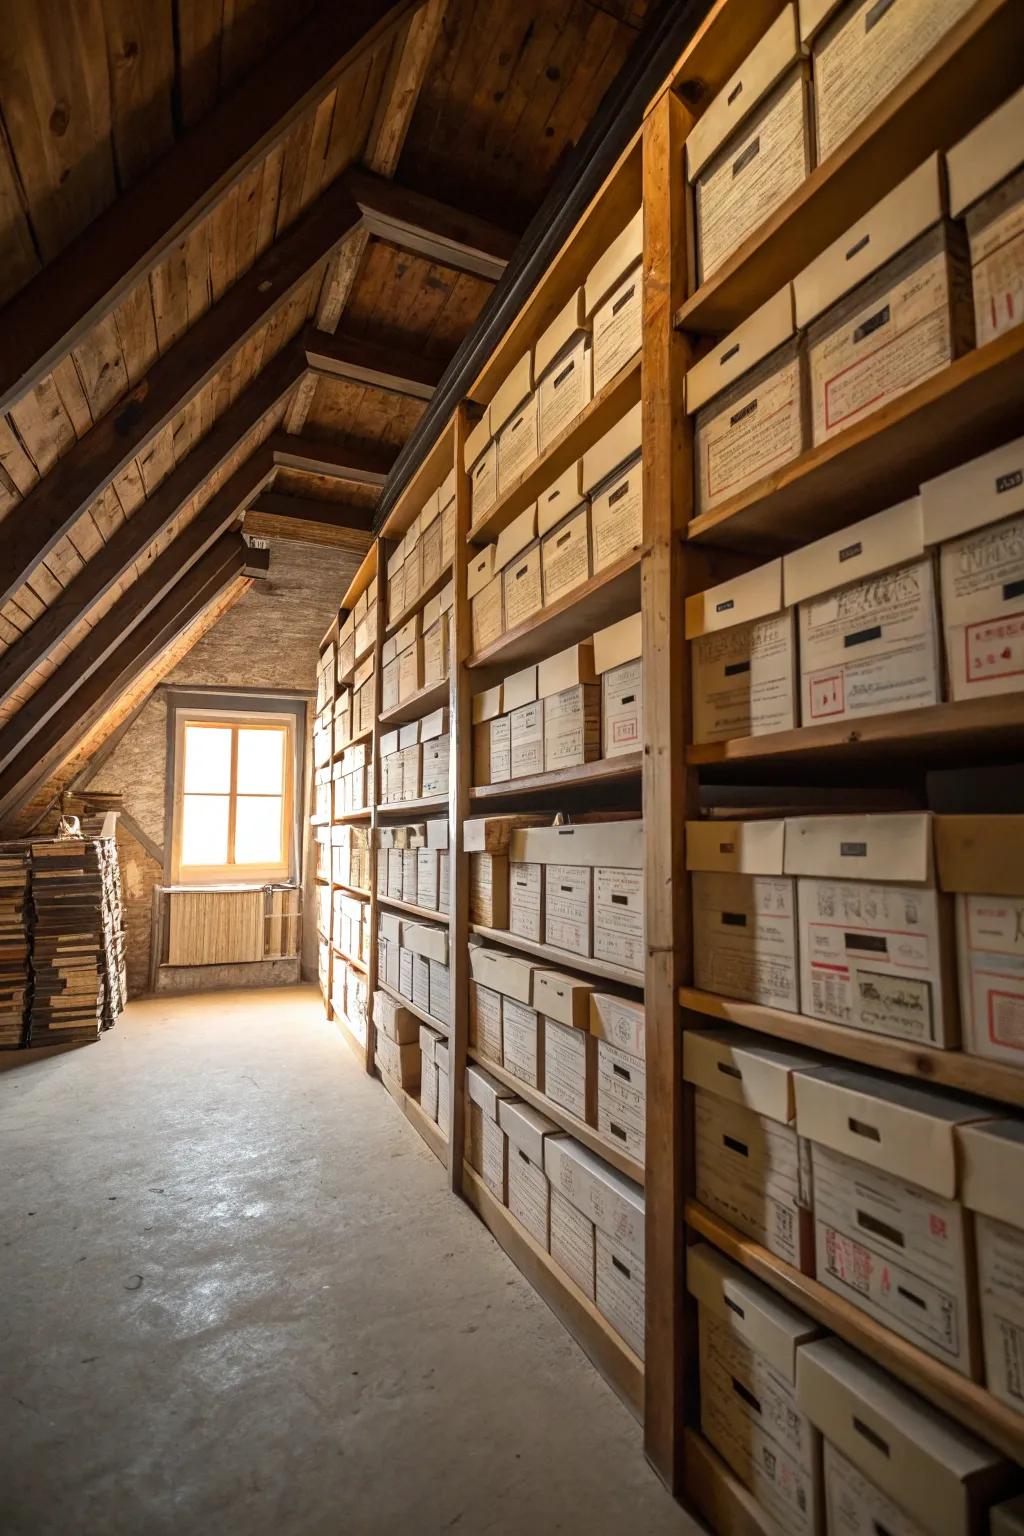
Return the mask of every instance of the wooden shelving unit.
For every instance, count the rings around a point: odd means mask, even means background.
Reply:
[[[386,909],[396,911],[419,920],[447,925],[448,921],[448,914],[390,897],[378,896],[378,904]]]
[[[380,715],[379,724],[383,727],[404,723],[418,719],[448,702],[449,688],[449,680],[444,680],[419,690],[405,700]]]
[[[421,797],[400,802],[383,803],[376,806],[375,813],[378,818],[393,818],[401,819],[412,815],[443,810],[447,806],[448,797],[442,794],[431,796]]]
[[[387,984],[378,980],[378,988],[397,1003],[404,1007],[422,1022],[445,1036],[450,1034],[449,1026],[444,1022],[438,1019]]]
[[[602,758],[580,767],[563,768],[482,786],[471,786],[469,793],[471,801],[482,806],[500,800],[576,790],[593,786],[632,782],[639,782],[643,767],[643,753],[639,751],[618,757]]]
[[[508,672],[550,655],[590,635],[640,606],[641,551],[635,551],[591,578],[584,584],[470,656],[465,664],[472,669],[487,668]]]
[[[388,637],[399,629],[433,597],[443,589],[452,574],[452,566],[450,562],[443,567],[438,576],[423,589],[414,601],[406,605],[396,618],[386,620],[385,633]]]
[[[535,942],[508,931],[472,923],[468,926],[470,933],[486,939],[499,946],[516,949],[548,963],[554,968],[575,970],[588,976],[611,981],[625,987],[644,989],[644,972],[591,957],[583,956],[556,946]]]

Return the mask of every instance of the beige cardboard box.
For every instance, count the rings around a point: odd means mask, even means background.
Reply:
[[[643,1057],[625,1051],[603,1039],[597,1039],[597,1127],[602,1134],[642,1164],[645,1157],[646,1131],[646,1071]]]
[[[423,687],[429,687],[443,680],[449,674],[449,634],[448,615],[444,614],[439,616],[435,622],[424,633],[422,642],[423,658]]]
[[[594,575],[624,559],[631,553],[640,549],[643,543],[643,465],[641,456],[637,456],[615,473],[613,477],[594,493],[591,505],[591,533],[592,569]]]
[[[421,955],[413,954],[413,991],[412,1000],[416,1007],[422,1009],[426,1012],[430,1013],[430,976],[428,959]]]
[[[770,819],[744,822],[687,822],[687,867],[692,873],[695,984],[698,988],[739,1000],[799,1012],[796,928],[796,898],[794,878],[783,875],[785,822]]]
[[[633,819],[611,822],[565,824],[554,826],[522,826],[512,832],[509,849],[512,861],[539,862],[545,864],[573,864],[592,867],[644,868],[644,831],[642,819]]]
[[[509,919],[508,924],[510,932],[536,943],[543,942],[544,920],[545,915],[543,867],[540,863],[509,862]]]
[[[589,1033],[590,1021],[590,999],[593,989],[592,984],[578,977],[555,971],[538,969],[535,973],[533,1000],[538,1010],[566,1026]]]
[[[507,929],[509,925],[509,866],[507,857],[501,854],[471,853],[469,857],[469,922],[493,928]]]
[[[423,687],[423,657],[422,640],[416,639],[398,656],[398,688],[399,702],[404,702]]]
[[[580,484],[582,491],[588,495],[594,492],[634,458],[642,449],[642,406],[638,403],[622,416],[593,447],[586,451],[580,463]]]
[[[944,218],[944,187],[940,157],[935,154],[799,275],[794,284],[798,325],[807,325],[808,365],[813,443],[818,445],[875,412],[942,369],[974,345],[974,327],[966,239],[961,228]]]
[[[538,669],[536,665],[531,665],[514,674],[510,674],[504,681],[503,690],[503,707],[506,713],[510,713],[536,701],[538,697]],[[507,843],[505,849],[500,851],[507,851]]]
[[[795,6],[787,6],[696,123],[686,142],[688,180],[693,183],[696,232],[696,284],[706,282],[734,251],[800,185],[812,169],[813,153],[807,65],[801,60]]]
[[[986,1385],[997,1399],[1024,1414],[1024,1213],[1020,1197],[1024,1172],[1024,1121],[1006,1119],[958,1127],[957,1135],[962,1159],[962,1203],[975,1214],[978,1283],[983,1341]]]
[[[537,497],[537,534],[542,536],[556,527],[571,514],[587,503],[582,488],[582,460],[576,460]]]
[[[498,1065],[503,1064],[502,1043],[501,994],[474,981],[470,981],[470,1015],[469,1030],[470,1044],[483,1055]]]
[[[800,1408],[824,1435],[826,1495],[830,1530],[872,1533],[882,1529],[910,1536],[977,1536],[985,1527],[985,1510],[1008,1484],[1010,1469],[997,1453],[841,1341],[831,1338],[804,1344],[797,1358],[797,1398]],[[836,1452],[843,1464],[836,1484]],[[857,1481],[845,1482],[848,1467]]]
[[[412,849],[402,849],[401,853],[402,863],[402,900],[415,904],[417,899],[418,889],[418,850]]]
[[[595,1299],[599,1311],[640,1359],[644,1360],[645,1342],[645,1288],[644,1261],[598,1227],[596,1232],[595,1255]]]
[[[426,848],[416,850],[416,905],[436,911],[438,902],[438,850]]]
[[[593,992],[589,996],[589,1029],[599,1040],[616,1049],[642,1061],[645,1055],[645,1013],[643,1004],[611,993]]]
[[[579,332],[540,380],[537,391],[538,407],[538,449],[542,454],[573,423],[592,398],[592,356],[589,336]]]
[[[816,135],[818,163],[827,159],[938,43],[951,26],[970,9],[971,0],[900,0],[899,4],[876,5],[875,0],[799,0],[802,42],[806,45],[812,42]]]
[[[469,818],[463,825],[463,850],[468,853],[481,852],[510,854],[513,834],[520,828],[549,824],[550,815],[543,813],[515,813]]]
[[[935,888],[932,852],[932,820],[926,813],[791,818],[786,825],[784,872],[797,876],[801,1012],[833,1023],[947,1049],[959,1045],[959,1022],[953,964],[952,913],[948,899]]]
[[[533,348],[534,375],[539,387],[543,378],[555,365],[567,350],[571,349],[589,330],[586,314],[585,289],[581,286],[573,291],[566,303],[538,338]]]
[[[495,392],[489,407],[490,434],[496,436],[526,399],[534,387],[533,357],[531,351],[527,351],[506,376]]]
[[[642,870],[597,866],[594,871],[593,898],[593,958],[643,972],[645,961],[644,926],[645,901],[644,875]]]
[[[926,544],[940,544],[941,595],[951,699],[959,699],[1019,691],[1024,675],[1024,494],[1024,436],[923,485],[921,493]]]
[[[592,641],[583,641],[541,661],[537,668],[537,696],[544,698],[578,684],[594,683],[596,679]]]
[[[507,1199],[508,1140],[498,1121],[499,1105],[502,1100],[513,1098],[512,1091],[496,1081],[483,1068],[470,1064],[466,1069],[467,1091],[471,1106],[480,1116],[480,1144],[481,1164],[478,1170],[491,1193],[505,1205]]]
[[[580,684],[543,698],[543,715],[544,771],[581,766],[600,758],[601,690],[597,684]]]
[[[1024,315],[1024,90],[1020,90],[947,153],[951,214],[965,217],[971,259],[977,345],[981,346],[1020,323]],[[962,0],[956,0],[956,9],[963,9]]]
[[[499,1123],[509,1139],[508,1209],[546,1251],[549,1244],[549,1203],[550,1185],[544,1170],[545,1151],[550,1140],[559,1138],[558,1127],[538,1111],[518,1101],[505,1099],[498,1104]]]
[[[477,786],[506,781],[511,778],[511,716],[504,715],[473,727],[473,781]]]
[[[543,1091],[545,1086],[544,1077],[545,1054],[544,1049],[545,1020],[536,1010],[506,995],[502,999],[502,1063],[506,1070],[527,1085]]]
[[[575,954],[589,956],[592,952],[592,870],[586,865],[549,864],[545,872],[544,942]]]
[[[470,505],[471,523],[476,524],[487,514],[498,499],[497,454],[497,443],[491,440],[471,464],[470,473]],[[467,439],[467,453],[469,444]]]
[[[593,638],[595,673],[600,677],[602,692],[602,755],[607,758],[638,751],[643,743],[643,717],[642,616],[638,612],[596,633]]]
[[[584,299],[585,310],[593,328],[593,393],[597,394],[630,360],[640,348],[642,337],[642,292],[643,212],[640,208],[587,274]]]
[[[441,529],[437,493],[429,499],[421,515],[420,532],[421,574],[421,587],[424,591],[436,582],[441,572]]]
[[[483,1123],[483,1180],[491,1192],[505,1206],[508,1202],[508,1137],[497,1120],[492,1120],[485,1117]]]
[[[403,1088],[414,1093],[419,1088],[421,1060],[418,1040],[405,1045],[399,1045],[381,1032],[375,1035],[375,1053],[377,1064],[384,1073]]]
[[[590,575],[589,554],[588,513],[585,507],[544,537],[541,544],[541,556],[544,605],[548,606],[565,597],[588,580]]]
[[[467,433],[465,443],[465,465],[469,471],[495,436],[495,429],[491,429],[490,406],[483,408],[480,418]],[[454,495],[454,484],[451,489]]]
[[[377,989],[373,994],[373,1020],[375,1028],[386,1035],[396,1043],[402,1045],[411,1043],[420,1039],[420,1027],[418,1022],[410,1012],[388,994]]]
[[[512,629],[527,619],[542,606],[540,547],[536,539],[536,504],[532,503],[499,536],[496,548],[495,570],[501,570],[506,629]]]
[[[553,1191],[557,1191],[619,1246],[621,1251],[641,1260],[644,1254],[645,1230],[645,1202],[642,1188],[616,1171],[600,1158],[569,1137],[548,1138],[544,1148],[545,1166]]]
[[[469,947],[470,969],[473,979],[519,1002],[529,1005],[533,1003],[533,990],[535,973],[541,968],[536,963],[523,956],[473,943]]]
[[[449,872],[450,868],[448,852],[440,852],[439,857],[439,871],[438,876],[439,888],[438,911],[443,914],[449,914]]]
[[[404,850],[397,848],[386,849],[387,865],[387,882],[386,895],[392,900],[402,900],[404,865],[403,855]]]
[[[589,1033],[559,1023],[548,1015],[544,1017],[544,1092],[547,1098],[588,1124],[596,1125],[597,1065],[597,1041]]]
[[[434,1061],[428,1058],[421,1048],[420,1106],[430,1119],[436,1121],[438,1117],[438,1070]],[[471,1119],[468,1125],[468,1137],[469,1149],[467,1156],[471,1161],[472,1151],[473,1129]]]
[[[939,702],[942,694],[939,625],[933,559],[925,550],[920,497],[915,497],[784,557],[784,589],[787,605],[799,607],[801,723],[853,718],[926,706]]]
[[[478,652],[499,639],[503,631],[502,596],[502,580],[500,572],[479,592],[471,600],[471,626],[473,647]]]
[[[491,1074],[484,1069],[474,1064],[469,1064],[466,1069],[466,1088],[469,1099],[480,1106],[485,1117],[497,1123],[500,1101],[515,1098],[514,1090],[501,1083]]]
[[[447,964],[431,957],[429,961],[430,985],[430,996],[429,1011],[433,1017],[444,1023],[450,1023],[450,969]]]
[[[420,798],[422,791],[422,746],[417,742],[405,747],[401,753],[402,765],[402,800],[412,800]]]
[[[467,598],[472,599],[484,590],[491,582],[495,574],[495,566],[496,544],[487,544],[472,553],[467,563]]]
[[[1005,815],[936,817],[936,850],[940,883],[944,891],[955,892],[960,1008],[965,1051],[1018,1065],[1024,1064],[1024,816]]]
[[[592,1302],[595,1298],[595,1228],[593,1222],[574,1207],[556,1188],[550,1190],[550,1252],[552,1257],[567,1276]]]
[[[450,755],[450,736],[444,735],[424,743],[422,747],[422,796],[434,796],[447,794],[449,787]]]
[[[497,471],[499,496],[503,496],[526,472],[538,457],[540,451],[539,430],[539,397],[535,391],[530,393],[523,404],[514,412],[498,435]]]
[[[467,1095],[465,1106],[464,1135],[464,1158],[466,1163],[479,1174],[483,1176],[483,1125],[484,1117],[480,1105],[471,1101]],[[421,1106],[422,1104],[422,1085],[421,1087]]]
[[[543,704],[539,701],[516,709],[508,718],[510,726],[510,775],[512,779],[542,773],[544,766],[544,741]]]
[[[404,922],[402,926],[402,937],[404,945],[415,954],[447,964],[448,954],[448,928],[432,924]]]
[[[473,696],[471,709],[472,723],[475,725],[487,722],[501,715],[503,711],[503,685],[500,683]]]
[[[392,709],[400,702],[399,681],[400,664],[397,657],[391,662],[384,664],[382,668],[381,685],[382,689],[381,702],[382,713]]]
[[[685,618],[686,636],[691,645],[694,741],[705,742],[790,730],[796,723],[797,667],[793,610],[783,607],[783,562],[777,559],[686,600]]]

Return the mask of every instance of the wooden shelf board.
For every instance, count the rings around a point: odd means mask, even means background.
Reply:
[[[581,766],[558,769],[488,785],[470,787],[470,801],[485,802],[523,796],[533,793],[561,790],[596,784],[608,784],[639,779],[643,769],[643,751],[611,758],[603,758]]]
[[[378,540],[374,538],[361,562],[342,599],[340,609],[347,614],[353,609],[359,597],[377,574],[378,556]]]
[[[448,1024],[437,1019],[405,997],[401,993],[384,982],[377,976],[377,989],[383,992],[399,1005],[405,1008],[422,1022],[448,1038],[450,1032]]]
[[[578,971],[587,976],[615,981],[627,986],[644,989],[645,979],[643,972],[597,959],[581,956],[554,946],[529,940],[504,930],[471,923],[468,928],[471,933],[550,962],[554,965]]]
[[[365,976],[368,976],[368,967],[366,963],[349,954],[336,945],[335,945],[332,939],[331,944],[332,952],[354,970]]]
[[[640,606],[640,579],[642,550],[634,550],[620,560],[471,656],[465,664],[470,668],[511,667],[542,659],[584,638],[589,638],[595,631],[637,611]]]
[[[807,759],[842,762],[892,757],[957,754],[967,756],[1001,747],[1019,749],[1024,734],[1024,692],[967,700],[837,722],[824,722],[777,733],[688,746],[685,757],[690,765],[749,765],[759,767],[767,762]]]
[[[419,690],[404,701],[386,711],[382,711],[377,719],[380,727],[392,724],[404,723],[430,713],[435,709],[448,702],[450,686],[448,677]]]
[[[432,582],[428,584],[413,602],[409,603],[395,619],[389,619],[386,624],[385,635],[389,636],[401,627],[433,597],[441,591],[451,577],[453,567],[449,562]]]
[[[640,398],[641,354],[637,353],[602,389],[548,447],[470,528],[468,536],[471,542],[490,542],[576,460],[602,437]]]
[[[844,142],[805,179],[676,312],[676,325],[689,332],[724,334],[730,331],[788,282],[936,150],[948,150],[1019,84],[1018,62],[1024,49],[1024,16],[1017,0],[981,0],[875,108]]]
[[[397,911],[413,917],[445,926],[449,926],[449,914],[426,908],[394,898],[378,895],[377,900],[378,906]]]
[[[721,1023],[728,1023],[880,1069],[1024,1109],[1024,1069],[961,1052],[916,1045],[822,1021],[804,1015],[736,1000],[684,986],[679,993],[680,1005]]]
[[[645,1179],[644,1167],[601,1136],[594,1127],[590,1126],[547,1098],[543,1093],[526,1084],[471,1046],[467,1053],[469,1058],[497,1078],[506,1086],[515,1090],[519,1097],[545,1115],[620,1173],[642,1186]]]
[[[371,892],[367,890],[350,885],[346,883],[332,880],[332,887],[342,890],[360,899],[367,901],[371,900]]]
[[[972,351],[879,410],[803,454],[713,510],[694,517],[688,525],[687,538],[745,550],[778,551],[812,540],[916,493],[922,482],[977,456],[1019,433],[1024,397],[1024,325]]]
[[[466,1163],[463,1172],[463,1195],[511,1260],[556,1315],[602,1375],[638,1420],[642,1421],[644,1400],[644,1369],[641,1361],[598,1311],[593,1302],[570,1280],[545,1251],[492,1194],[477,1173]]]
[[[354,811],[331,817],[330,825],[343,825],[369,818],[372,814],[370,808],[364,808],[365,809]]]
[[[441,1164],[446,1168],[448,1161],[448,1143],[436,1122],[431,1120],[422,1108],[420,1102],[407,1090],[403,1088],[378,1066],[377,1070],[382,1084],[390,1096]]]
[[[1019,1462],[1024,1460],[1024,1417],[997,1401],[982,1385],[972,1382],[867,1316],[851,1304],[742,1234],[695,1201],[688,1201],[685,1214],[688,1227],[833,1332],[922,1395],[925,1399]]]
[[[778,1528],[752,1494],[740,1481],[710,1444],[698,1431],[686,1429],[683,1438],[683,1458],[685,1473],[685,1497],[715,1532],[726,1532],[730,1536],[776,1536]]]
[[[449,803],[449,797],[446,793],[441,795],[423,797],[413,800],[385,803],[379,804],[376,808],[376,816],[403,816],[410,813],[442,809],[447,807]]]

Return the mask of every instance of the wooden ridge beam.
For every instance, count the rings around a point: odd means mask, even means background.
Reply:
[[[225,464],[249,432],[284,399],[306,371],[305,357],[297,346],[289,346],[276,356],[134,515],[119,527],[105,545],[72,580],[61,595],[0,658],[0,702],[4,701],[51,651],[113,587],[213,475]],[[234,487],[236,516],[274,473],[274,463],[269,449],[261,448],[247,460],[215,498],[229,500],[228,486]]]
[[[329,526],[370,534],[375,513],[371,509],[275,492],[271,490],[263,490],[250,503],[248,512],[277,518],[319,523]]]
[[[187,626],[197,619],[231,582],[243,576],[248,550],[240,534],[224,534],[120,644],[0,774],[0,824],[15,813],[30,797],[134,681],[161,656]]]
[[[70,449],[19,505],[15,527],[0,557],[0,603],[11,596],[114,478],[196,395],[289,298],[311,272],[359,223],[361,213],[340,178],[283,237],[190,329],[154,365],[147,378]]]
[[[372,235],[399,248],[418,253],[449,269],[472,273],[496,283],[501,278],[518,241],[517,236],[477,216],[456,210],[433,198],[365,172],[349,171],[344,178],[362,214],[365,229]]]
[[[0,414],[35,387],[71,349],[137,285],[287,133],[324,98],[351,63],[411,19],[423,0],[398,0],[383,12],[378,0],[346,0],[346,4],[323,4],[219,105],[142,179],[99,217],[3,309],[3,347],[0,356]]]
[[[425,357],[411,346],[406,350],[343,334],[330,335],[314,327],[309,327],[304,334],[302,343],[309,368],[314,374],[337,378],[428,401],[435,391],[444,367],[441,363]]]
[[[276,468],[297,470],[376,487],[382,486],[397,455],[395,450],[373,445],[345,444],[276,432],[268,440]]]

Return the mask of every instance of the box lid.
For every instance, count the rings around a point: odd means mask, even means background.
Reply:
[[[685,380],[687,413],[692,414],[788,340],[795,334],[793,284],[789,284],[723,339],[719,340],[713,349],[689,370]]]
[[[400,749],[405,749],[418,743],[419,737],[419,721],[413,721],[399,727],[399,739]]]
[[[641,1261],[645,1255],[645,1198],[643,1189],[570,1137],[549,1138],[545,1144],[545,1170],[553,1187],[593,1222],[599,1230],[621,1244]]]
[[[472,697],[472,724],[480,724],[500,716],[503,712],[503,684],[499,683],[494,686],[484,690]]]
[[[687,640],[778,613],[783,607],[783,567],[781,559],[776,559],[730,580],[687,598],[685,604],[685,632]]]
[[[398,651],[397,633],[387,638],[383,643],[381,649],[381,661],[383,666],[387,666],[396,659]]]
[[[539,536],[543,536],[583,503],[585,499],[582,490],[582,460],[576,460],[554,481],[542,492],[537,501],[537,531]]]
[[[595,633],[592,638],[595,673],[599,675],[642,657],[642,614],[637,612]]]
[[[781,1299],[766,1285],[744,1271],[706,1242],[688,1248],[686,1257],[687,1289],[704,1309],[795,1386],[797,1354],[799,1347],[822,1335],[822,1329],[808,1316]]]
[[[961,1153],[961,1202],[969,1209],[1018,1229],[1024,1229],[1024,1204],[1020,1195],[1024,1187],[1024,1120],[1001,1119],[982,1121],[958,1127],[956,1133]]]
[[[454,501],[456,492],[456,473],[454,465],[446,476],[439,489],[438,494],[439,507],[442,513],[446,511],[449,505]]]
[[[514,1091],[500,1082],[483,1068],[470,1062],[466,1068],[466,1088],[470,1100],[479,1105],[492,1120],[498,1120],[498,1101],[514,1098]]]
[[[406,555],[405,542],[403,538],[387,561],[386,572],[389,579],[394,577],[404,566]]]
[[[545,1139],[560,1134],[558,1126],[531,1106],[513,1098],[502,1098],[498,1105],[498,1122],[509,1138],[511,1144],[525,1152],[531,1162],[543,1169]]]
[[[578,287],[536,342],[534,348],[534,367],[535,375],[538,381],[561,353],[579,334],[587,329],[584,287]]]
[[[491,424],[489,407],[485,407],[480,419],[467,434],[465,440],[465,461],[467,469],[472,468],[478,458],[484,453],[495,434]]]
[[[513,830],[519,827],[538,824],[548,821],[549,817],[542,814],[512,813],[503,815],[469,818],[463,824],[463,848],[465,852],[508,853]]]
[[[357,689],[361,687],[372,678],[374,671],[374,657],[372,653],[355,669],[353,680],[353,686]]]
[[[467,568],[467,597],[471,599],[485,587],[494,575],[495,544],[488,544],[474,552],[469,558]]]
[[[1024,511],[1024,436],[1019,438],[923,484],[921,488],[925,542],[929,545],[945,542]]]
[[[887,569],[922,557],[924,553],[923,521],[920,496],[916,496],[787,554],[783,560],[783,592],[786,605],[791,606]]]
[[[945,212],[945,198],[940,155],[934,154],[810,264],[794,280],[797,325],[801,329],[942,218]]]
[[[1024,163],[1024,89],[1020,89],[947,152],[946,159],[951,213],[956,217]]]
[[[422,628],[425,635],[438,620],[441,612],[440,603],[440,594],[436,594],[422,607]]]
[[[686,861],[688,869],[754,875],[780,876],[783,872],[786,823],[781,819],[757,819],[746,821],[687,821],[686,826]]]
[[[381,735],[379,742],[379,750],[381,758],[390,756],[399,750],[399,731],[395,729]]]
[[[399,654],[414,643],[420,632],[420,610],[416,611],[406,623],[401,626],[395,633],[396,649]]]
[[[503,710],[509,712],[536,701],[538,695],[537,684],[538,666],[534,664],[506,677],[504,681],[504,693]]]
[[[589,318],[597,308],[635,264],[643,258],[643,211],[641,207],[612,242],[587,274],[584,295],[584,313]]]
[[[847,1156],[951,1200],[957,1196],[958,1186],[955,1127],[990,1115],[985,1106],[901,1079],[890,1078],[879,1072],[828,1064],[800,1075],[796,1081],[796,1114],[798,1134]]]
[[[846,0],[798,0],[801,42],[806,46],[825,22],[840,6],[846,4]]]
[[[534,380],[532,351],[528,350],[510,371],[496,391],[490,403],[490,423],[492,435],[496,435],[531,392]]]
[[[436,739],[447,734],[449,727],[448,706],[442,706],[420,719],[420,741],[425,742]]]
[[[419,519],[421,535],[425,533],[437,518],[440,512],[439,492],[435,491],[427,500],[420,512]]]
[[[684,1078],[712,1094],[784,1124],[791,1124],[796,1114],[794,1082],[798,1074],[811,1070],[820,1059],[811,1053],[780,1045],[769,1039],[741,1029],[712,1028],[687,1031],[684,1036]]]
[[[551,970],[538,970],[534,977],[534,1005],[539,1012],[569,1027],[580,1027],[589,1032],[589,1000],[594,988],[592,983],[580,977]]]
[[[1002,1460],[997,1453],[841,1341],[832,1338],[809,1343],[800,1349],[797,1362],[797,1404],[824,1436],[931,1536],[968,1536],[978,1528],[971,1505],[978,1499],[968,1491],[974,1481],[984,1484],[1000,1472]]]
[[[784,870],[785,874],[899,883],[930,883],[932,876],[932,818],[929,812],[910,812],[841,816],[793,817],[786,822]]]
[[[642,442],[642,407],[639,401],[591,448],[584,453],[582,460],[581,488],[588,494],[620,466],[640,451]]]
[[[537,696],[545,698],[581,683],[593,683],[596,679],[593,643],[587,639],[541,661],[537,668]]]
[[[502,569],[537,537],[537,503],[533,502],[519,514],[499,533],[495,549],[494,562],[495,571]]]
[[[721,89],[692,128],[686,140],[686,170],[688,179],[692,182],[726,139],[736,130],[801,54],[795,5],[788,4],[747,56],[740,67]]]
[[[943,890],[981,895],[1024,897],[1024,815],[963,815],[959,816],[937,816],[935,820],[935,842],[939,884]]]
[[[590,1031],[595,1037],[631,1055],[645,1058],[645,1008],[642,1002],[613,994],[594,991],[589,1002]]]
[[[471,944],[469,948],[470,969],[473,979],[496,991],[532,1007],[533,983],[535,974],[540,968],[539,964],[521,955],[486,947],[480,944]]]
[[[644,857],[643,820],[638,820],[588,823],[519,829],[513,832],[510,844],[510,858],[517,862],[559,863],[591,867],[642,868]]]

